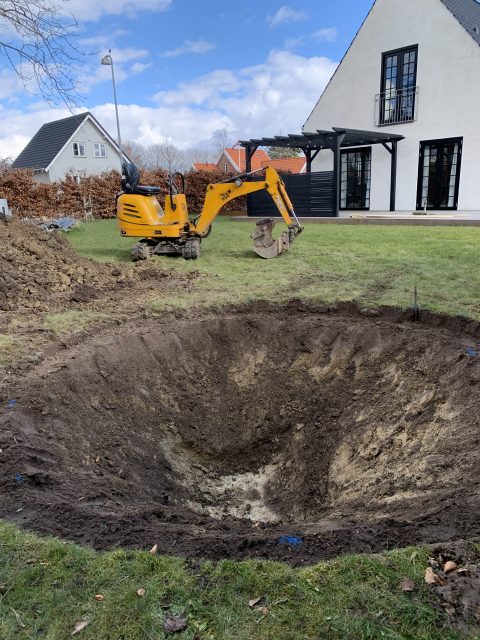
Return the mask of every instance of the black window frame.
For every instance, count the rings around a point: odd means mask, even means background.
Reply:
[[[450,207],[426,207],[426,210],[437,211],[435,210],[446,211],[454,211],[458,210],[458,204],[460,184],[463,150],[464,136],[427,140],[423,140],[419,142],[419,161],[418,168],[417,191],[417,202],[416,204],[417,210],[424,210],[421,206],[422,200],[423,174],[423,168],[424,150],[427,145],[435,145],[458,144],[458,151],[456,175],[456,181],[454,195],[454,206]],[[441,156],[438,156],[437,163],[440,163]]]
[[[399,124],[403,124],[415,121],[416,105],[416,91],[418,75],[418,61],[419,45],[415,44],[388,51],[382,53],[380,87],[380,100],[379,123],[382,126],[391,126]],[[397,77],[395,90],[396,94],[395,98],[402,95],[403,88],[401,82],[402,82],[404,65],[404,54],[415,51],[414,81],[409,91],[413,91],[412,112],[412,117],[409,119],[397,119],[391,122],[385,119],[385,104],[387,99],[385,95],[386,91],[386,64],[388,57],[399,55],[399,63],[397,69]]]
[[[339,201],[341,204],[342,198],[343,172],[343,157],[344,157],[350,154],[361,152],[368,152],[370,164],[369,166],[368,189],[368,198],[365,206],[359,207],[340,206],[339,209],[343,211],[370,211],[371,195],[372,169],[373,152],[372,154],[372,146],[364,146],[362,147],[355,147],[345,148],[341,150],[340,181],[340,186]]]

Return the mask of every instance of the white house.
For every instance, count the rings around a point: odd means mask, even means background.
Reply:
[[[86,112],[70,117],[44,124],[12,164],[12,168],[24,168],[32,170],[34,179],[39,182],[47,183],[62,179],[69,173],[79,176],[113,170],[120,170],[120,152],[117,144],[90,112]],[[128,160],[127,156],[123,153],[124,159]]]
[[[480,3],[476,0],[376,0],[329,84],[303,127],[304,133],[320,130],[331,130],[332,126],[365,131],[374,131],[405,136],[398,143],[395,210],[409,212],[419,209],[480,211]],[[384,211],[390,209],[392,168],[390,157],[381,144],[341,149],[340,158],[340,208]],[[331,154],[319,153],[311,165],[314,171],[331,170]]]

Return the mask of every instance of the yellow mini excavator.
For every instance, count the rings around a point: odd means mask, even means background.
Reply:
[[[199,258],[201,240],[208,235],[213,221],[225,204],[234,199],[261,190],[267,190],[288,227],[276,241],[271,235],[275,223],[273,219],[265,219],[257,222],[257,229],[252,236],[255,252],[261,257],[267,259],[275,257],[289,249],[296,236],[303,230],[296,216],[282,180],[274,168],[265,167],[265,180],[248,181],[249,176],[261,171],[240,174],[222,182],[208,185],[202,211],[197,218],[189,218],[186,200],[184,176],[176,171],[169,179],[169,190],[163,211],[156,197],[161,191],[159,187],[139,185],[139,171],[133,163],[124,163],[122,173],[122,191],[117,197],[117,216],[122,236],[142,238],[132,247],[132,261],[144,260],[155,254],[181,254],[186,260]]]

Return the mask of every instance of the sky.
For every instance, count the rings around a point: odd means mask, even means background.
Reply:
[[[76,72],[81,83],[80,103],[76,111],[90,110],[112,136],[116,135],[111,69],[100,64],[101,58],[111,47],[115,68],[122,138],[148,145],[168,141],[180,148],[212,147],[215,133],[227,129],[230,141],[299,132],[372,5],[372,0],[196,0],[55,0],[65,14],[70,12],[78,22],[76,45],[87,54]],[[0,157],[15,158],[42,124],[71,115],[65,107],[52,107],[37,95],[27,92],[4,57],[0,57]]]

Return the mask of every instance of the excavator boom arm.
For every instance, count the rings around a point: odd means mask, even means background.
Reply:
[[[293,207],[282,180],[276,170],[271,167],[266,167],[265,180],[260,181],[246,182],[242,180],[242,176],[235,177],[230,181],[208,185],[204,205],[200,217],[196,220],[195,231],[201,235],[205,232],[224,206],[229,202],[235,199],[258,191],[265,190],[270,194],[278,210],[288,227],[302,229],[295,215]]]

